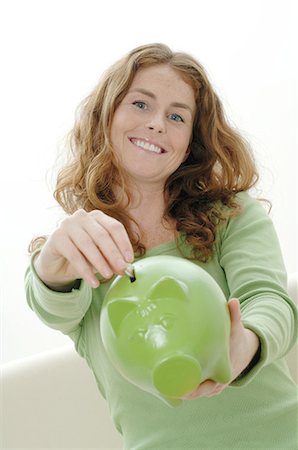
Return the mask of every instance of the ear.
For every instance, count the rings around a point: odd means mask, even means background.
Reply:
[[[188,288],[186,284],[182,282],[177,280],[171,276],[163,276],[159,281],[154,284],[148,293],[147,298],[153,300],[157,300],[163,298],[173,298],[178,299],[184,301],[187,299],[188,292]]]
[[[118,336],[120,327],[122,322],[128,314],[136,308],[136,306],[133,301],[125,300],[117,300],[115,301],[110,303],[107,308],[109,320],[115,334]]]

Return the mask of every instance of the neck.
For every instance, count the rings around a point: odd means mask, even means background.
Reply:
[[[164,214],[166,202],[163,186],[161,187],[151,185],[145,186],[143,184],[141,190],[137,185],[130,189],[130,202],[127,208],[127,211],[137,225],[132,224],[132,227],[144,243],[150,241],[152,236],[162,233],[169,233],[169,231],[175,229],[174,221],[169,219],[169,220],[164,219]]]
[[[139,184],[131,181],[126,184],[129,192],[130,201],[127,210],[132,216],[138,215],[144,211],[148,216],[148,211],[153,210],[153,215],[155,215],[158,211],[163,215],[165,204],[164,186],[159,184],[158,185],[153,183],[147,184]],[[118,188],[116,186],[116,196],[120,193]],[[123,200],[125,205],[126,201],[124,196]],[[123,196],[123,192],[121,189],[121,193]]]
[[[133,192],[131,195],[131,202],[128,211],[129,213],[137,223],[143,226],[145,223],[154,224],[161,224],[164,213],[165,207],[165,201],[164,194],[163,190],[155,191],[148,191],[144,190],[141,192]]]

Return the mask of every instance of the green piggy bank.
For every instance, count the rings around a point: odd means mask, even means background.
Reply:
[[[229,355],[230,318],[226,298],[215,280],[205,271],[194,263],[182,258],[171,256],[155,256],[142,259],[134,263],[135,281],[127,276],[117,276],[106,293],[101,312],[100,325],[102,340],[107,354],[113,364],[122,375],[133,384],[165,401],[168,405],[177,406],[182,402],[181,397],[195,390],[202,381],[211,379],[219,383],[228,383],[231,378]]]

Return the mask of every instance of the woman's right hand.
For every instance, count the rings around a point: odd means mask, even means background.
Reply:
[[[62,221],[59,227],[50,235],[39,254],[34,258],[34,266],[39,277],[48,287],[57,290],[73,283],[78,279],[83,279],[93,288],[98,287],[99,283],[95,275],[97,271],[105,278],[111,278],[114,273],[123,275],[126,268],[134,259],[134,252],[127,233],[124,227],[120,222],[98,210],[87,212],[81,209]]]

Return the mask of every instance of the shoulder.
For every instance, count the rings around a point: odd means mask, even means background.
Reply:
[[[255,197],[247,191],[243,191],[236,194],[235,199],[239,205],[245,208],[249,207],[250,208],[254,208],[257,210],[264,211],[268,210],[268,206],[270,203],[266,200],[262,198],[259,198]]]
[[[236,209],[235,214],[231,213],[230,216],[230,220],[234,222],[234,221],[239,222],[242,218],[246,218],[246,220],[249,218],[268,218],[269,220],[270,203],[264,199],[253,197],[249,192],[245,191],[244,192],[240,192],[236,194],[234,200],[237,206]]]
[[[274,226],[269,214],[270,208],[270,204],[266,200],[253,197],[249,192],[240,192],[235,195],[234,201],[237,207],[233,209],[228,208],[227,214],[227,218],[223,225],[219,227],[218,232],[220,240],[232,235],[239,238],[245,234],[256,234],[260,236],[262,232],[265,234],[270,231],[270,233],[274,233]]]

